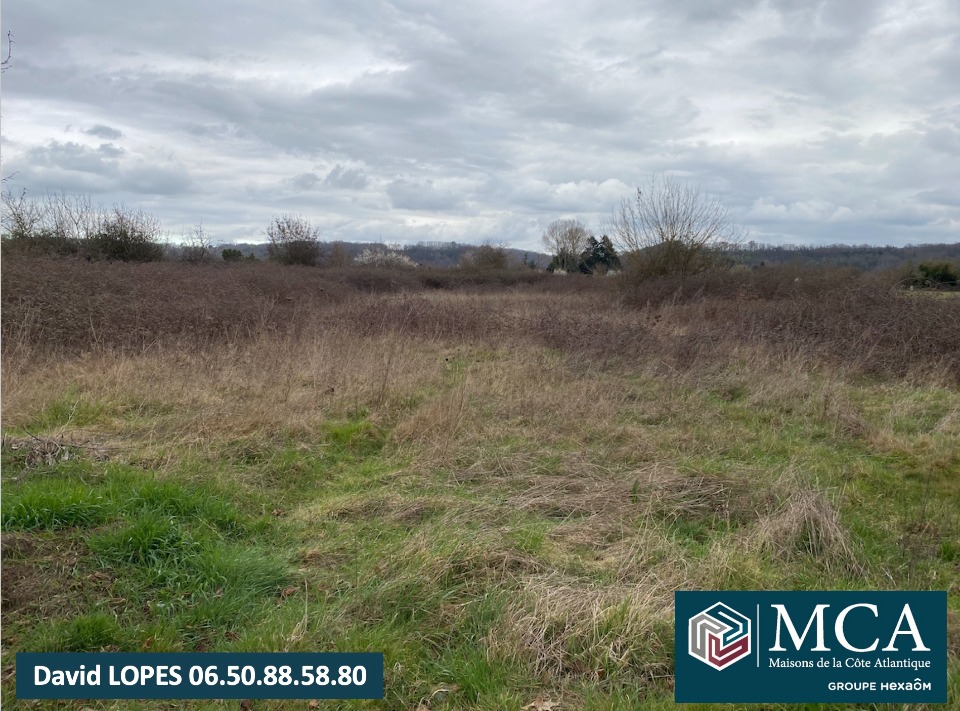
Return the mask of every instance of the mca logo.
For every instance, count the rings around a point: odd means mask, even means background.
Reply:
[[[721,602],[717,603],[689,619],[689,654],[717,670],[723,669],[751,653],[751,620]]]

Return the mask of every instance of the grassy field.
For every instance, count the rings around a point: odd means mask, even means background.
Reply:
[[[800,293],[792,275],[781,292],[747,281],[732,291],[643,287],[626,298],[610,280],[568,277],[433,285],[381,275],[318,278],[316,270],[192,268],[175,265],[92,265],[111,274],[88,277],[83,264],[21,262],[4,265],[2,702],[12,708],[131,708],[131,702],[16,702],[12,688],[15,651],[384,651],[387,698],[376,702],[321,702],[320,708],[518,709],[537,700],[560,702],[559,709],[673,708],[673,592],[678,589],[948,589],[951,703],[960,704],[960,383],[960,301],[888,295],[857,284],[830,303],[831,323],[814,307],[824,292]],[[136,708],[223,708],[238,702],[154,702]],[[308,702],[256,701],[252,708],[308,708]],[[887,328],[883,309],[908,315]],[[904,337],[910,326],[939,330]],[[849,304],[880,315],[862,319]]]

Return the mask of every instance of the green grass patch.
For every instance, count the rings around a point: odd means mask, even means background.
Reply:
[[[334,449],[339,454],[356,456],[361,457],[377,455],[383,447],[385,442],[385,434],[381,428],[365,419],[351,421],[327,423],[323,429],[324,438]]]
[[[2,501],[2,523],[4,530],[55,529],[71,527],[87,527],[100,524],[110,519],[118,511],[115,502],[104,495],[103,491],[72,480],[45,478],[31,480],[19,486],[6,486]]]
[[[105,408],[103,404],[89,398],[74,390],[70,390],[60,398],[48,404],[31,419],[24,423],[20,429],[27,432],[37,433],[69,427],[76,428],[87,427],[96,423],[104,416]]]
[[[128,636],[114,615],[102,612],[92,612],[64,621],[59,621],[43,625],[34,639],[34,645],[31,651],[46,652],[95,652],[122,646]]]
[[[232,644],[242,630],[275,613],[279,594],[293,581],[291,560],[275,545],[283,540],[278,520],[263,519],[255,512],[244,512],[242,496],[237,503],[217,484],[155,475],[132,468],[104,463],[97,475],[85,483],[63,473],[40,477],[31,471],[25,481],[6,485],[3,500],[3,529],[45,531],[63,541],[57,548],[69,547],[74,557],[71,568],[65,568],[54,558],[33,559],[29,550],[16,558],[22,572],[37,582],[43,619],[4,617],[25,648],[48,651],[90,651],[107,648],[133,651],[141,649],[194,650]],[[73,606],[58,606],[56,594],[66,587],[89,589],[91,579],[101,588],[99,609],[73,617]],[[40,581],[55,573],[55,584],[46,590]]]
[[[162,474],[122,464],[78,459],[34,466],[8,452],[1,522],[23,545],[4,562],[83,598],[83,606],[52,599],[4,615],[6,649],[56,651],[134,650],[171,651],[383,651],[387,662],[387,696],[381,703],[329,703],[330,708],[518,709],[539,697],[561,700],[565,709],[672,708],[670,596],[675,587],[734,589],[944,588],[955,579],[960,540],[958,454],[950,447],[956,392],[873,381],[825,384],[825,375],[781,397],[778,383],[753,381],[743,372],[703,375],[703,382],[592,370],[590,377],[620,382],[627,395],[592,411],[592,403],[579,402],[585,413],[527,411],[522,401],[507,422],[495,420],[504,384],[472,375],[482,355],[438,356],[436,369],[444,388],[470,382],[463,428],[431,438],[392,438],[391,427],[417,414],[411,405],[435,394],[438,377],[370,408],[340,408],[321,424],[244,435],[174,450]],[[49,405],[33,422],[51,429],[118,414],[76,397]],[[161,403],[120,413],[129,418],[171,417]],[[575,399],[574,382],[558,352],[552,363]],[[22,541],[43,540],[44,558]]]

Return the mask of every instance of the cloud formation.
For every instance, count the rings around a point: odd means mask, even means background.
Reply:
[[[101,124],[97,124],[84,131],[86,134],[108,140],[117,140],[123,136],[122,132],[111,127]]]
[[[670,173],[699,184],[723,200],[758,242],[903,244],[958,240],[960,228],[960,6],[952,0],[796,0],[536,2],[389,0],[337,3],[170,2],[151,6],[104,0],[95,3],[51,0],[5,7],[3,22],[17,37],[13,66],[4,76],[3,172],[11,189],[85,191],[99,201],[140,204],[161,216],[172,232],[202,220],[216,239],[256,239],[273,213],[302,213],[319,223],[330,240],[507,240],[520,247],[537,247],[542,228],[558,217],[578,217],[599,232],[615,204],[655,173]]]

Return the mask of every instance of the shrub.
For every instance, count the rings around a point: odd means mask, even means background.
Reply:
[[[322,251],[319,242],[319,227],[313,225],[305,218],[298,216],[283,215],[274,218],[265,233],[269,240],[268,253],[271,258],[283,264],[294,265],[315,266],[321,261]]]
[[[141,262],[162,260],[165,254],[165,247],[160,241],[161,224],[157,218],[139,209],[133,210],[117,204],[109,211],[93,206],[89,196],[69,196],[63,193],[52,193],[40,199],[29,199],[23,191],[17,198],[7,192],[3,196],[3,227],[4,247],[21,251],[60,256],[81,253],[89,259],[100,259]]]
[[[224,262],[240,262],[243,258],[242,250],[231,248],[227,248],[222,251],[221,255]]]
[[[336,268],[341,268],[349,266],[355,261],[347,246],[342,242],[336,242],[331,246],[327,261],[327,265]]]
[[[370,293],[391,293],[403,291],[417,291],[421,286],[415,271],[411,269],[400,269],[393,267],[375,267],[355,266],[342,272],[343,282],[358,291]]]
[[[77,254],[80,248],[80,242],[66,238],[52,230],[43,228],[25,233],[4,233],[3,246],[5,251],[12,250],[24,253],[51,256],[67,256]]]
[[[503,270],[508,268],[509,264],[509,259],[505,248],[501,246],[496,246],[489,244],[484,244],[463,254],[460,261],[461,268],[471,270]]]
[[[960,270],[952,263],[944,261],[922,263],[914,269],[910,268],[903,282],[911,287],[928,288],[946,288],[960,286]]]
[[[138,209],[134,212],[120,205],[113,207],[112,212],[101,216],[91,234],[83,242],[84,252],[88,258],[138,262],[161,261],[165,255],[165,246],[159,242],[160,228],[159,219]]]
[[[356,258],[355,263],[361,266],[369,266],[385,268],[414,268],[417,266],[416,262],[406,255],[399,252],[380,246],[372,248],[367,248]]]
[[[806,357],[862,373],[904,375],[911,372],[943,372],[960,379],[960,306],[955,299],[910,298],[872,274],[862,275],[853,270],[785,267],[757,269],[714,270],[687,277],[663,277],[638,282],[625,278],[626,301],[650,316],[655,327],[658,318],[668,319],[682,334],[672,338],[676,363],[716,362],[725,348],[739,348],[747,344],[764,346],[779,357]]]

